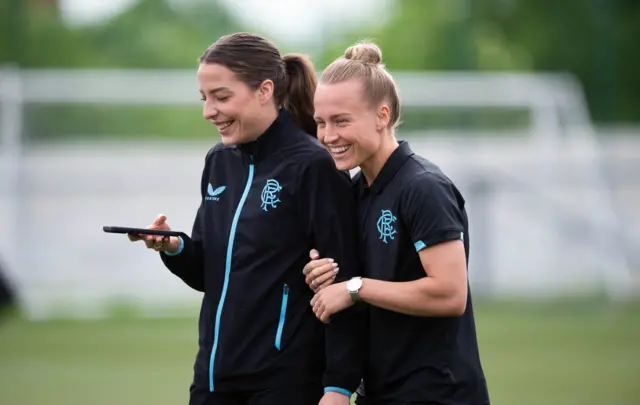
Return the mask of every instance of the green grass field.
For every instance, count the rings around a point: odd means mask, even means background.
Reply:
[[[52,321],[31,323],[11,315],[0,324],[0,405],[67,405],[186,404],[196,346],[196,319],[137,319],[129,317],[97,321]],[[483,303],[476,306],[476,317],[482,356],[493,405],[637,405],[640,401],[640,305],[636,304],[619,307],[584,303],[545,305]]]

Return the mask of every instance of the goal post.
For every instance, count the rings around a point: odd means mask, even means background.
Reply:
[[[392,72],[398,84],[403,107],[414,109],[519,109],[528,112],[527,128],[494,130],[467,128],[437,128],[399,129],[399,138],[410,138],[414,150],[442,167],[462,189],[467,197],[472,230],[470,280],[491,297],[532,297],[564,296],[602,289],[614,300],[628,296],[632,276],[620,236],[622,227],[612,201],[612,193],[603,173],[601,150],[579,83],[572,76],[561,74],[454,72],[441,73]],[[118,187],[142,187],[141,180],[124,167],[76,167],[75,153],[62,142],[51,146],[53,152],[29,154],[33,147],[23,145],[25,107],[35,103],[52,104],[159,106],[198,106],[197,81],[192,70],[23,70],[7,67],[0,70],[0,166],[2,170],[0,190],[0,219],[10,230],[0,239],[1,253],[18,288],[19,300],[35,316],[45,316],[52,303],[71,298],[63,287],[66,279],[82,274],[84,278],[75,277],[74,285],[88,292],[73,298],[74,304],[107,301],[118,295],[119,281],[109,273],[109,266],[117,266],[78,250],[74,263],[60,272],[63,258],[44,259],[33,255],[25,241],[39,241],[37,230],[62,224],[42,221],[32,210],[44,198],[32,184],[42,184],[39,177],[85,172],[86,176],[70,180],[63,189],[74,191],[68,196],[61,191],[54,196],[62,208],[71,200],[98,201],[96,184],[108,184],[123,217],[138,218],[142,210],[117,199]],[[118,266],[131,266],[131,298],[141,307],[163,308],[174,303],[193,303],[199,300],[192,292],[172,286],[180,281],[164,278],[153,295],[144,288],[155,277],[165,277],[142,269],[146,266],[162,267],[136,250],[124,249],[120,259],[112,258]],[[148,140],[144,146],[130,144],[131,153],[116,156],[122,165],[143,156],[151,161],[168,152],[190,165],[183,175],[197,177],[201,162],[191,150],[175,141],[169,150],[149,148],[147,144],[162,145],[162,141]],[[105,243],[98,227],[88,230],[85,224],[105,220],[96,212],[81,212],[69,210],[69,228],[86,231],[86,243],[97,244]],[[193,206],[193,194],[183,189],[170,196],[172,207]],[[103,147],[84,142],[82,152],[102,163],[109,156]],[[140,199],[166,201],[159,184]],[[46,241],[54,252],[68,251],[74,247],[54,239]],[[31,275],[37,270],[54,286],[42,295],[42,281]],[[176,208],[176,215],[185,224],[191,221],[192,213]],[[126,176],[128,184],[117,182],[117,176]],[[486,186],[473,188],[478,181]],[[52,185],[47,193],[56,193]],[[100,285],[94,280],[107,280]]]

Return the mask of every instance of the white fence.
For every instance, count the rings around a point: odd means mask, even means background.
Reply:
[[[199,183],[204,155],[210,144],[179,142],[93,142],[22,145],[22,108],[30,102],[57,102],[179,105],[194,102],[193,71],[154,72],[104,71],[81,72],[49,71],[6,72],[0,76],[2,145],[0,160],[0,223],[5,231],[0,238],[0,255],[9,266],[9,276],[18,286],[21,302],[33,318],[58,314],[95,316],[110,306],[124,302],[160,315],[177,308],[197,306],[201,298],[164,269],[157,256],[122,237],[103,234],[100,227],[108,224],[145,225],[161,212],[166,213],[173,228],[189,231],[199,200]],[[607,291],[612,298],[624,297],[633,292],[632,262],[637,259],[640,222],[640,180],[628,173],[640,173],[640,143],[633,137],[613,137],[599,145],[586,115],[579,87],[565,76],[446,74],[441,75],[397,74],[405,106],[487,106],[527,108],[533,115],[530,130],[512,135],[443,133],[425,130],[400,136],[410,138],[415,150],[440,165],[458,183],[467,197],[471,222],[471,283],[478,296],[542,298]],[[626,175],[620,184],[602,176],[607,168]]]

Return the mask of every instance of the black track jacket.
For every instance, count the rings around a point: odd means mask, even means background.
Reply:
[[[331,323],[325,327],[314,315],[310,303],[313,293],[305,282],[302,269],[309,260],[309,250],[317,247],[322,257],[333,257],[340,267],[336,283],[359,275],[356,204],[348,176],[337,170],[331,156],[318,140],[298,128],[287,111],[282,109],[274,122],[257,141],[237,146],[216,145],[207,154],[201,184],[202,201],[196,217],[191,236],[183,235],[180,250],[175,254],[160,253],[161,258],[168,269],[194,289],[204,292],[199,322],[199,349],[194,368],[194,384],[215,391],[242,391],[294,384],[304,384],[322,380],[325,390],[349,394],[357,388],[363,373],[366,312],[357,305],[332,317]]]

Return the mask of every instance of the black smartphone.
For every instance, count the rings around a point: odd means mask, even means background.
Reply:
[[[145,235],[168,236],[179,236],[182,234],[176,231],[154,230],[143,228],[126,227],[116,226],[103,226],[103,231],[107,233],[127,234],[140,235]]]

